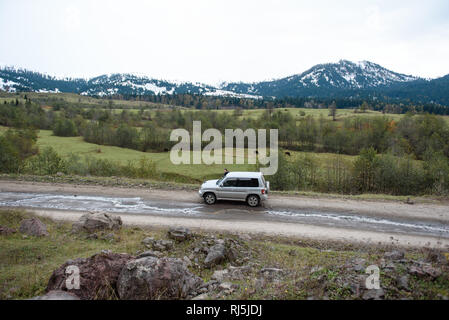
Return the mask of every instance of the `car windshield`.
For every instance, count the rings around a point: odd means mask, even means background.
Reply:
[[[216,185],[219,185],[224,178],[224,176],[222,177],[221,178],[217,180]]]

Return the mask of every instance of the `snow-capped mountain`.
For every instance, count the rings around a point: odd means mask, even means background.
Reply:
[[[375,88],[388,85],[399,82],[407,82],[417,80],[417,77],[397,73],[384,68],[377,64],[367,61],[358,62],[356,63],[345,60],[342,60],[338,63],[326,64],[318,65],[298,76],[294,76],[286,78],[287,81],[298,81],[302,86],[309,87],[318,87],[323,86],[344,89],[358,89]]]
[[[94,96],[105,96],[117,94],[126,95],[156,95],[185,94],[185,93],[196,94],[256,98],[260,97],[247,94],[240,94],[220,89],[206,84],[174,81],[159,80],[132,74],[119,74],[103,75],[89,79],[78,79],[66,78],[60,79],[39,73],[21,69],[9,68],[0,69],[0,89],[11,92],[22,91],[47,92],[68,92]]]
[[[447,80],[448,76],[432,80],[419,78],[414,76],[397,73],[371,62],[365,61],[355,63],[346,60],[342,60],[336,63],[319,64],[302,73],[275,80],[252,83],[225,83],[215,86],[199,83],[160,80],[140,75],[130,74],[119,74],[103,75],[89,79],[57,78],[35,72],[12,68],[0,68],[0,89],[12,92],[19,91],[52,92],[69,92],[93,96],[107,96],[116,94],[125,95],[159,95],[182,94],[197,94],[209,96],[227,96],[241,98],[282,98],[289,97],[346,98],[350,97],[367,98],[386,98],[407,100],[422,103],[433,102],[449,105],[449,85]]]
[[[285,96],[328,96],[336,91],[349,90],[371,89],[384,87],[399,83],[414,81],[420,79],[417,77],[396,73],[372,62],[364,61],[355,63],[346,60],[342,60],[337,63],[319,64],[304,72],[299,74],[276,80],[256,83],[252,84],[238,83],[231,83],[227,84],[222,88],[224,89],[240,93],[248,93],[274,97]]]
[[[102,96],[116,94],[145,95],[151,94],[158,95],[158,94],[163,95],[186,93],[203,94],[215,89],[213,87],[199,83],[195,84],[184,82],[171,82],[163,80],[154,79],[143,76],[139,76],[131,74],[113,74],[109,75],[104,75],[90,79],[86,82],[86,89],[80,93],[84,95],[89,95]]]
[[[355,63],[342,59],[339,63],[318,65],[299,75],[286,78],[286,81],[292,82],[297,81],[303,86],[308,87],[322,87],[320,86],[348,89],[375,88],[388,85],[399,82],[410,82],[418,79],[418,77],[396,73],[380,66],[380,65],[367,61]]]

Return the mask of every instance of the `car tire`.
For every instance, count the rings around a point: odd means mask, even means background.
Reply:
[[[257,207],[260,203],[260,198],[256,195],[249,195],[247,198],[247,204],[252,207]]]
[[[211,205],[215,204],[216,200],[216,197],[214,193],[209,193],[211,192],[204,194],[204,196],[203,197],[206,204]]]

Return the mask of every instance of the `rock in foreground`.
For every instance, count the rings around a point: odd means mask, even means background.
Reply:
[[[20,232],[28,235],[40,237],[43,236],[48,236],[47,228],[45,224],[40,221],[41,220],[35,217],[34,217],[29,219],[25,219],[21,221],[19,230]]]
[[[179,242],[188,240],[192,238],[192,232],[187,228],[179,227],[177,228],[173,228],[168,231],[168,237]]]
[[[216,244],[210,248],[208,253],[205,259],[204,263],[206,267],[211,267],[215,265],[219,264],[226,259],[226,248],[224,244]]]
[[[47,291],[56,290],[61,290],[68,291],[78,296],[79,298],[88,300],[95,299],[110,299],[117,296],[117,280],[122,269],[126,264],[133,257],[127,254],[122,254],[106,252],[94,255],[88,258],[80,258],[73,260],[69,260],[56,270],[53,273],[49,280],[47,287]],[[66,286],[66,280],[71,275],[66,273],[68,266],[76,266],[79,268],[80,288],[68,290]]]
[[[84,231],[90,233],[97,231],[104,230],[119,230],[122,226],[122,221],[120,216],[116,216],[108,214],[102,212],[98,212],[92,213],[90,212],[85,214],[80,217],[79,221],[78,221],[72,225],[72,231],[77,232]]]
[[[15,229],[9,228],[5,226],[0,226],[0,235],[8,235],[13,234],[17,232]]]
[[[395,250],[396,251],[386,252],[384,255],[385,258],[388,259],[393,260],[397,260],[404,259],[405,254],[404,253],[403,251]]]
[[[139,259],[129,261],[120,274],[117,286],[120,299],[129,300],[171,299],[184,299],[196,293],[197,288],[204,283],[200,278],[189,271],[181,259],[169,258],[144,257]]]
[[[146,246],[148,248],[158,251],[167,251],[172,250],[174,246],[173,241],[169,240],[155,240],[154,238],[150,237],[146,237],[146,238],[142,240],[142,244]]]

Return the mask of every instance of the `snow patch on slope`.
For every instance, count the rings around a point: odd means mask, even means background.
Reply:
[[[13,86],[18,85],[20,84],[13,81],[5,80],[2,78],[0,78],[0,89],[5,91],[12,92],[16,92],[16,88]]]

